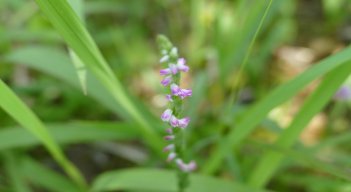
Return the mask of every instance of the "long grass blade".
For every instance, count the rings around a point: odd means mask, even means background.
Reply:
[[[3,159],[5,172],[7,173],[7,176],[11,183],[13,190],[15,190],[17,192],[29,192],[31,191],[28,185],[23,177],[20,173],[18,165],[18,160],[13,153],[9,151],[6,151],[1,153],[0,155]]]
[[[53,157],[62,167],[71,178],[79,185],[84,186],[85,184],[84,179],[76,168],[65,156],[44,125],[38,118],[9,88],[1,79],[0,81],[0,107],[6,112],[22,126],[25,128],[39,139],[47,149]]]
[[[36,185],[34,186],[39,186],[43,188],[53,192],[81,192],[85,191],[81,189],[75,185],[72,181],[56,172],[44,166],[38,162],[35,161],[27,157],[23,157],[20,165],[21,171],[20,171],[24,178],[32,184]]]
[[[134,127],[137,126],[129,123],[119,123],[97,122],[78,122],[74,123],[67,123],[45,124],[54,139],[57,143],[67,145],[67,144],[86,143],[101,141],[115,140],[122,141],[136,139],[140,136]],[[7,128],[2,128],[0,131],[0,150],[12,149],[19,148],[26,148],[36,146],[41,144],[39,139],[31,134],[27,131],[22,128],[18,127],[11,127]],[[18,138],[15,140],[12,138]]]
[[[349,75],[351,71],[351,62],[347,62],[328,73],[321,84],[319,86],[317,90],[310,96],[294,119],[294,120],[286,130],[282,134],[278,139],[275,144],[279,147],[284,148],[288,148],[292,146],[299,137],[299,135],[306,125],[307,125],[314,115],[321,111],[335,93],[340,86],[346,79]],[[254,170],[249,180],[250,184],[256,187],[263,187],[269,180],[279,165],[284,156],[283,154],[272,151],[270,151],[261,159],[257,166]]]
[[[223,139],[220,142],[212,154],[204,167],[203,172],[208,173],[212,173],[216,171],[219,167],[224,157],[232,151],[233,147],[237,147],[254,129],[266,116],[270,110],[286,101],[295,95],[300,90],[306,86],[311,82],[319,77],[332,70],[339,66],[345,62],[351,59],[351,47],[349,47],[334,55],[329,57],[318,63],[297,77],[290,81],[280,86],[275,89],[268,95],[248,110],[248,111],[241,121],[237,122],[235,128],[231,130],[227,136]]]
[[[137,109],[130,99],[121,83],[115,76],[113,72],[106,62],[90,35],[70,6],[65,0],[36,0],[36,1],[40,8],[45,14],[55,27],[61,34],[67,43],[75,52],[86,66],[108,90],[113,96],[116,102],[118,102],[127,113],[129,115],[133,118],[133,120],[139,124],[139,129],[147,142],[152,148],[161,155],[161,149],[164,143],[160,137],[155,132],[152,126]]]

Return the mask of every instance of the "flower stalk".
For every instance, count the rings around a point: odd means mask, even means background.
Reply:
[[[168,101],[168,107],[162,114],[160,118],[170,126],[166,131],[167,135],[163,138],[170,143],[163,150],[168,153],[167,162],[172,163],[177,167],[178,185],[179,192],[183,192],[189,184],[189,178],[188,180],[189,173],[196,169],[196,163],[192,160],[188,161],[185,158],[186,145],[185,132],[190,121],[190,117],[181,117],[183,102],[184,99],[192,95],[192,89],[185,89],[180,87],[181,73],[189,72],[189,68],[186,64],[186,60],[183,58],[179,58],[178,53],[178,49],[172,45],[172,43],[164,36],[159,35],[158,38],[158,42],[162,57],[161,55],[160,63],[167,67],[160,70],[160,75],[164,77],[161,83],[168,91],[166,98]]]

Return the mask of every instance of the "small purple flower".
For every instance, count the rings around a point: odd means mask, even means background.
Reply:
[[[351,88],[350,88],[346,86],[343,86],[335,93],[334,98],[337,100],[347,100],[351,99]]]
[[[178,158],[177,160],[176,158],[176,163],[180,170],[182,170],[184,172],[188,172],[188,168],[187,164],[185,164],[182,160]]]
[[[187,164],[182,161],[182,160],[178,158],[177,160],[176,158],[176,163],[179,168],[180,169],[184,172],[190,172],[196,169],[197,165],[196,165],[195,161],[191,161],[191,162]]]
[[[172,116],[173,118],[172,113],[173,113],[172,110],[168,109],[166,109],[161,116],[161,119],[165,122],[171,121],[170,120]]]
[[[182,89],[181,88],[180,93],[177,94],[182,98],[180,99],[184,99],[184,98],[192,95],[192,90],[188,89]]]
[[[172,77],[170,76],[166,76],[161,82],[162,85],[164,86],[168,86],[172,81]]]
[[[190,118],[188,117],[184,117],[186,118],[179,119],[178,122],[178,126],[181,128],[186,128],[188,125],[190,121]]]
[[[169,68],[173,75],[177,74],[178,70],[178,67],[174,64],[169,64]]]
[[[176,147],[175,146],[174,144],[170,144],[166,146],[163,150],[165,152],[167,152],[172,150]]]
[[[185,64],[186,62],[187,61],[183,58],[180,58],[179,60],[178,58],[177,67],[180,71],[187,72],[189,71],[189,67]]]
[[[171,90],[172,94],[176,96],[180,96],[182,100],[183,98],[184,100],[184,98],[192,95],[192,90],[188,89],[182,89],[177,85],[173,83],[172,85],[171,83]]]
[[[173,160],[177,155],[175,152],[171,152],[171,154],[170,152],[167,158],[168,163],[169,162]]]
[[[173,132],[172,128],[167,128],[166,131],[168,134],[173,134]]]
[[[167,93],[166,98],[169,102],[173,102],[172,95],[168,94]]]
[[[171,126],[174,127],[178,127],[178,119],[174,116],[172,114],[172,116],[169,121]]]
[[[189,162],[187,166],[188,170],[189,171],[194,171],[197,167],[197,165],[195,161],[191,161],[190,164]]]
[[[181,90],[179,86],[173,83],[172,85],[171,83],[171,90],[172,94],[178,96],[181,92]]]
[[[173,135],[168,135],[163,138],[168,141],[175,139],[175,136]]]
[[[168,68],[164,69],[161,69],[160,71],[160,75],[162,75],[162,76],[171,74],[171,70]]]

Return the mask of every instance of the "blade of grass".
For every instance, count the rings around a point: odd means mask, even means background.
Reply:
[[[55,48],[49,46],[38,45],[34,46],[24,46],[13,51],[4,56],[5,63],[19,63],[27,66],[33,69],[37,70],[54,77],[71,85],[76,89],[80,89],[80,85],[72,63],[69,58],[67,54],[64,53],[62,49]],[[93,98],[104,106],[123,119],[129,121],[133,120],[125,111],[118,102],[116,102],[114,98],[111,94],[95,77],[88,73],[87,80],[87,89],[90,91],[88,96]],[[136,105],[138,109],[143,115],[145,119],[149,122],[153,122],[153,127],[157,128],[161,127],[155,123],[158,122],[154,116],[147,108],[143,103],[137,100],[130,96],[130,99],[132,99]],[[138,125],[133,127],[134,128],[139,129]]]
[[[73,65],[68,56],[60,49],[54,47],[46,46],[40,46],[24,46],[13,51],[6,55],[5,54],[4,60],[11,63],[20,63],[34,69],[54,77],[78,89],[80,88],[79,79],[77,79]],[[90,91],[88,96],[92,97],[103,105],[108,109],[115,113],[124,119],[130,118],[124,113],[124,111],[118,103],[114,102],[114,98],[109,93],[96,79],[94,76],[88,76],[87,83],[87,87]]]
[[[4,163],[4,167],[8,177],[10,179],[12,186],[13,190],[14,190],[17,192],[29,192],[31,191],[28,185],[23,177],[20,173],[18,165],[18,160],[15,156],[14,154],[9,151],[5,151],[0,155],[3,157]]]
[[[319,86],[307,100],[288,128],[284,131],[275,143],[275,145],[284,149],[287,149],[291,147],[299,137],[301,132],[313,117],[316,114],[321,111],[328,102],[332,97],[340,86],[346,79],[349,75],[351,71],[351,62],[346,62],[328,73],[321,84]],[[249,182],[252,186],[260,188],[265,186],[276,170],[284,156],[283,154],[271,151],[270,151],[262,158],[254,170],[250,177]]]
[[[119,123],[97,122],[77,122],[75,123],[47,124],[46,126],[54,139],[58,144],[63,144],[88,143],[97,141],[118,140],[126,140],[137,139],[139,136],[139,134],[134,127],[137,126],[129,123]],[[36,137],[32,135],[27,131],[19,127],[14,127],[10,128],[4,128],[0,129],[0,150],[13,149],[13,148],[26,147],[24,148],[36,146],[40,144],[40,140]],[[18,138],[15,140],[12,138]]]
[[[0,107],[6,112],[21,125],[38,138],[43,144],[58,163],[75,182],[83,187],[85,186],[85,182],[82,176],[76,168],[64,155],[60,148],[55,142],[50,134],[42,122],[38,118],[8,87],[0,78]]]
[[[234,80],[232,88],[229,99],[230,99],[228,106],[228,110],[231,110],[232,107],[234,102],[235,102],[238,97],[239,92],[236,93],[234,90],[236,87],[238,91],[241,88],[237,86],[241,85],[240,84],[241,75],[243,74],[244,69],[245,69],[248,62],[248,60],[253,48],[253,46],[263,25],[267,15],[268,14],[270,9],[273,2],[273,0],[270,0],[263,14],[262,18],[261,18],[253,36],[249,44],[242,62],[239,69],[238,74]]]
[[[138,191],[161,192],[177,192],[176,179],[176,174],[172,171],[168,170],[148,169],[144,169],[140,168],[138,169],[128,169],[120,171],[113,171],[105,173],[101,175],[94,181],[92,191],[114,191],[118,190],[129,191]],[[200,175],[196,174],[192,174],[190,177],[191,182],[189,187],[187,191],[196,192],[211,192],[215,191],[226,192],[239,191],[262,192],[266,190],[255,190],[239,183],[226,181],[207,176]]]
[[[106,62],[90,35],[70,6],[67,1],[59,0],[36,0],[36,1],[40,8],[45,14],[55,27],[62,35],[68,45],[72,48],[89,70],[93,73],[106,89],[110,91],[114,98],[133,119],[136,122],[140,125],[139,127],[142,134],[149,145],[153,149],[159,154],[163,156],[161,151],[164,141],[155,132],[152,126],[137,109],[133,103],[129,98],[124,88],[119,80],[115,76],[113,72]]]
[[[289,158],[290,161],[290,159],[294,161],[293,163],[297,162],[301,164],[306,167],[315,169],[316,171],[321,172],[328,173],[329,175],[341,178],[344,180],[351,181],[351,175],[349,171],[345,170],[345,167],[341,166],[339,162],[337,163],[326,162],[316,158],[309,151],[305,150],[290,149],[275,145],[269,145],[260,143],[253,141],[253,142],[257,147],[265,149],[275,153],[278,153]],[[290,164],[292,163],[288,163],[286,164]]]
[[[82,90],[85,95],[87,95],[87,70],[84,63],[81,60],[77,54],[71,49],[69,49],[69,54],[74,65]],[[68,0],[68,4],[69,2],[71,6],[82,22],[84,22],[83,3],[83,1],[81,0]]]
[[[82,190],[73,183],[72,182],[72,181],[48,168],[45,167],[41,164],[27,157],[22,157],[21,163],[20,165],[21,169],[21,173],[22,173],[24,178],[32,184],[42,187],[48,190],[48,191],[59,192],[82,192]]]
[[[235,123],[235,129],[232,128],[228,135],[222,139],[211,154],[209,159],[206,163],[202,171],[206,173],[212,173],[216,171],[219,167],[224,157],[232,151],[233,147],[237,147],[243,140],[246,137],[254,130],[255,126],[257,126],[273,108],[284,102],[292,97],[308,84],[319,77],[341,65],[343,63],[351,59],[351,47],[349,47],[332,56],[330,56],[318,63],[314,65],[309,69],[304,72],[300,75],[292,80],[276,88],[268,95],[249,109],[244,117],[239,122]]]

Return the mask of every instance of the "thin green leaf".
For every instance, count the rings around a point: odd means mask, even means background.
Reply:
[[[295,95],[300,90],[306,86],[311,82],[319,77],[341,65],[343,63],[351,59],[351,47],[349,47],[334,55],[329,57],[314,65],[309,69],[304,72],[300,75],[292,80],[280,86],[275,89],[268,95],[248,110],[245,116],[239,122],[233,123],[233,127],[228,135],[224,138],[221,141],[215,149],[203,169],[203,172],[208,173],[212,173],[217,170],[220,165],[225,155],[230,153],[233,147],[237,147],[254,129],[263,120],[270,110],[286,101]]]
[[[299,112],[294,118],[294,121],[290,125],[281,135],[276,142],[275,145],[284,149],[287,149],[291,147],[299,137],[301,132],[313,117],[316,114],[323,109],[330,99],[335,93],[340,86],[347,78],[351,71],[351,62],[346,62],[344,64],[329,72],[317,89],[307,100]],[[256,187],[263,187],[269,180],[272,176],[279,165],[284,156],[283,154],[271,151],[264,155],[251,175],[249,182],[252,185]]]
[[[65,177],[45,167],[39,163],[29,158],[24,157],[20,166],[21,168],[21,172],[26,179],[30,182],[35,185],[40,186],[50,191],[57,192],[78,192],[82,191],[79,187],[75,185],[72,181]]]
[[[4,59],[8,62],[15,63],[20,63],[29,67],[33,69],[38,70],[49,75],[59,79],[69,84],[78,89],[80,88],[79,81],[76,74],[72,63],[67,55],[60,49],[52,47],[46,46],[24,46],[13,51],[6,55]],[[128,118],[119,104],[115,102],[113,98],[109,92],[97,81],[95,77],[89,75],[87,83],[87,87],[90,91],[89,95],[98,101],[108,109],[112,111],[120,116],[125,119],[129,119]]]
[[[70,144],[90,142],[98,141],[115,140],[128,140],[138,138],[139,134],[136,132],[135,125],[127,123],[90,122],[80,122],[76,123],[52,124],[47,125],[48,130],[51,134],[55,141],[60,144]],[[18,127],[13,128],[4,128],[0,130],[0,150],[10,149],[14,148],[23,147],[32,147],[41,144],[39,139],[34,136],[27,131]],[[16,140],[12,139],[16,137]]]
[[[36,0],[36,1],[40,8],[64,38],[66,42],[75,52],[87,67],[107,89],[112,94],[114,98],[123,108],[140,126],[140,130],[148,144],[159,154],[164,143],[160,137],[155,132],[152,126],[137,109],[130,99],[121,83],[115,76],[113,72],[106,62],[90,35],[70,6],[67,1],[57,0]]]
[[[72,179],[79,184],[83,186],[85,185],[84,179],[79,172],[69,160],[65,157],[63,153],[59,147],[52,138],[52,137],[42,122],[38,118],[8,87],[1,79],[0,82],[0,107],[6,112],[21,125],[28,130],[40,140],[50,153],[53,157],[63,168]]]
[[[172,171],[155,169],[142,169],[130,169],[119,171],[114,171],[105,173],[98,177],[93,184],[92,191],[114,191],[119,190],[153,192],[177,192],[177,182],[176,173]],[[212,177],[195,174],[190,175],[190,187],[185,191],[198,192],[212,192],[216,191],[225,192],[231,192],[236,191],[241,192],[248,191],[253,192],[266,191],[264,190],[256,190],[235,182],[230,182]]]
[[[11,182],[12,186],[13,189],[18,192],[29,192],[31,191],[28,185],[23,177],[20,173],[18,165],[18,160],[15,156],[14,154],[9,151],[6,151],[1,154],[4,160],[4,167],[8,177]]]
[[[6,55],[5,55],[4,59],[8,62],[13,63],[19,63],[27,66],[33,69],[38,70],[49,75],[59,79],[71,85],[77,89],[80,89],[80,85],[76,75],[75,70],[72,63],[67,55],[60,49],[48,46],[24,46],[13,51]],[[107,108],[122,118],[129,121],[133,120],[125,111],[118,102],[114,99],[112,95],[95,77],[88,73],[87,80],[87,89],[90,91],[88,96],[93,98]],[[155,122],[159,122],[155,118],[150,112],[144,104],[130,96],[130,97],[136,104],[139,110],[147,121],[156,124]],[[132,128],[140,129],[137,125]],[[152,125],[156,128],[161,127],[156,125]]]
[[[289,158],[289,160],[294,160],[292,161],[297,162],[307,167],[312,168],[319,172],[324,172],[336,177],[341,178],[345,180],[351,181],[351,173],[344,168],[344,167],[339,165],[336,163],[326,162],[314,157],[315,154],[311,153],[311,152],[306,150],[302,150],[282,148],[281,146],[274,145],[270,145],[259,143],[257,143],[253,142],[258,145],[256,146],[260,148],[261,148],[277,153]]]
[[[77,55],[72,49],[69,49],[69,54],[74,65],[77,75],[84,94],[87,95],[87,70],[84,63],[81,60]],[[84,22],[83,3],[83,1],[81,0],[68,0],[68,1],[75,12],[79,17],[82,22]]]

